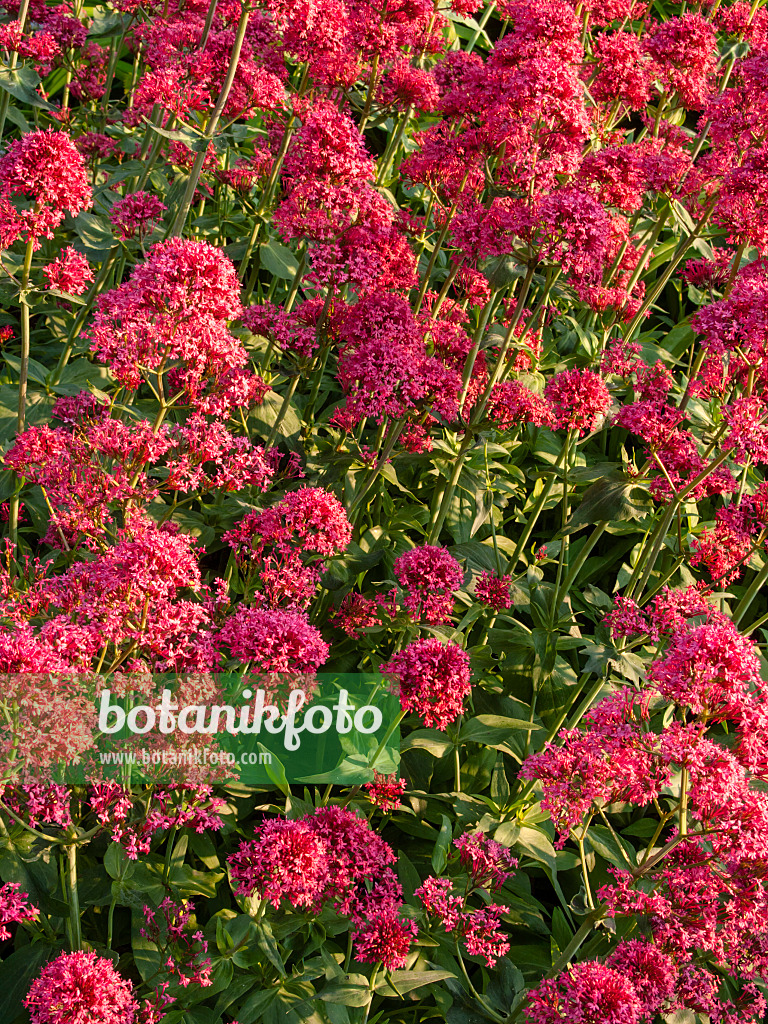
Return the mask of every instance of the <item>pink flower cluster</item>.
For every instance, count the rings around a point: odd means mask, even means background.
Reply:
[[[238,893],[248,896],[256,895],[276,907],[284,900],[298,908],[306,908],[316,915],[326,903],[351,919],[353,939],[358,959],[362,962],[382,962],[387,969],[403,967],[416,931],[415,923],[401,918],[402,890],[391,867],[396,858],[391,848],[364,821],[345,808],[329,806],[317,808],[312,814],[296,819],[271,819],[259,826],[254,840],[244,842],[228,860]]]
[[[83,159],[67,133],[50,130],[30,132],[11,142],[4,156],[0,157],[0,246],[8,249],[19,236],[39,249],[41,237],[53,238],[53,233],[68,213],[74,216],[92,205],[92,193]],[[18,210],[10,201],[18,196],[29,203]]]
[[[404,604],[413,619],[433,624],[449,621],[452,613],[454,601],[453,592],[461,586],[464,574],[457,560],[446,549],[433,545],[424,545],[412,549],[399,556],[394,563],[395,576],[405,591]]]
[[[459,852],[457,864],[469,874],[469,883],[462,892],[451,877],[429,877],[415,893],[429,915],[435,917],[447,932],[454,933],[457,940],[463,941],[469,954],[483,958],[490,968],[509,950],[510,945],[501,929],[501,918],[509,912],[509,907],[490,903],[479,909],[469,908],[468,903],[469,892],[479,889],[489,892],[498,891],[513,872],[518,862],[505,847],[478,832],[462,834],[454,843]]]
[[[672,1010],[687,1007],[719,1015],[753,1012],[763,1004],[754,992],[740,1008],[718,998],[718,984],[706,965],[710,958],[746,982],[768,969],[768,932],[763,919],[768,902],[768,808],[762,784],[768,773],[765,749],[768,736],[768,697],[755,647],[693,588],[680,592],[662,592],[646,612],[626,601],[610,616],[613,630],[628,635],[642,631],[662,642],[640,690],[627,687],[602,700],[585,716],[583,728],[563,731],[557,740],[526,760],[520,774],[541,784],[545,806],[560,830],[560,845],[597,812],[619,803],[645,808],[667,800],[684,784],[676,803],[675,825],[661,823],[655,858],[646,857],[637,869],[611,868],[615,881],[597,890],[605,913],[614,916],[646,914],[655,946],[676,964],[674,985],[664,987]],[[576,1019],[647,1020],[660,1008],[655,997],[651,1008],[642,987],[622,993],[610,960],[604,965],[583,966],[542,984],[533,997],[530,1019],[537,1024],[556,1019],[563,1007]],[[600,996],[616,1003],[599,1007],[589,1000],[600,976]],[[734,739],[724,746],[722,724]],[[668,707],[663,723],[654,716]]]
[[[394,680],[398,686],[401,705],[404,712],[418,714],[427,727],[434,727],[444,731],[464,710],[464,701],[471,692],[470,655],[454,643],[444,643],[436,638],[416,639],[380,666],[380,671]]]

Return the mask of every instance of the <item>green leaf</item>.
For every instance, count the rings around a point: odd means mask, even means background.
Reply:
[[[197,153],[202,152],[207,148],[208,140],[199,132],[193,129],[184,127],[173,130],[166,130],[150,122],[148,118],[144,117],[143,119],[151,128],[157,134],[170,140],[183,142],[191,151]]]
[[[400,996],[421,987],[451,978],[456,978],[454,974],[445,970],[429,970],[425,971],[403,970],[396,970],[387,973],[384,977],[379,979],[375,985],[375,991],[380,994],[388,996]]]
[[[13,1024],[24,1012],[22,1001],[27,994],[33,981],[39,974],[43,966],[61,951],[61,947],[55,947],[41,943],[27,945],[12,953],[0,965],[0,989],[2,996],[0,1003],[0,1024]]]
[[[57,395],[75,395],[85,390],[103,392],[103,388],[111,383],[112,379],[109,368],[92,363],[86,358],[82,357],[72,361],[64,370],[58,384],[49,384],[50,390]],[[54,375],[50,373],[49,380]]]
[[[282,793],[285,796],[290,796],[290,787],[287,780],[285,769],[281,761],[263,745],[260,741],[257,745],[260,752],[271,755],[264,759],[264,768],[269,778]]]
[[[90,26],[88,38],[102,38],[120,34],[130,21],[132,16],[101,8],[96,8]]]
[[[257,431],[265,437],[269,435],[283,404],[283,396],[274,391],[269,391],[259,405],[254,408],[249,417],[255,424]],[[289,447],[299,450],[297,440],[302,423],[299,413],[299,408],[293,399],[283,416],[278,429],[278,435],[283,438]]]
[[[635,866],[634,850],[618,837],[614,836],[606,826],[592,824],[588,830],[586,839],[597,854],[614,866],[627,869],[629,865]]]
[[[286,970],[274,935],[270,924],[267,920],[262,918],[257,925],[258,944],[260,949],[282,977],[286,977]]]
[[[111,878],[116,879],[127,879],[131,877],[136,867],[136,862],[129,859],[126,854],[122,846],[116,842],[112,842],[108,848],[104,858],[104,867]]]
[[[601,522],[625,521],[643,517],[651,503],[642,497],[643,492],[635,480],[621,472],[617,471],[596,482],[585,491],[580,504],[575,510],[563,532],[569,533],[586,525]]]
[[[431,862],[433,871],[436,875],[440,875],[446,866],[452,838],[452,826],[450,818],[444,814],[441,814],[441,828],[439,833],[432,853]]]
[[[143,912],[137,908],[132,913],[132,935],[131,940],[134,962],[139,973],[145,982],[158,973],[163,963],[163,956],[157,946],[147,938],[141,935],[141,931],[145,926]]]
[[[412,732],[402,739],[400,747],[402,753],[412,749],[417,750],[424,750],[438,759],[443,757],[453,749],[453,743],[445,734],[436,730],[423,729]]]
[[[253,1024],[261,1019],[266,1009],[274,1003],[279,993],[280,989],[276,986],[271,988],[253,993],[245,1002],[241,1008],[237,1011],[237,1019],[240,1024]]]
[[[320,999],[325,1002],[341,1004],[347,1006],[359,1007],[366,1006],[371,998],[368,979],[362,974],[344,975],[341,979],[327,984],[319,994]]]
[[[539,731],[541,726],[521,719],[511,718],[487,714],[482,714],[466,721],[461,728],[460,739],[461,743],[474,742],[494,747],[504,743],[514,734],[522,731],[526,732]]]
[[[114,240],[112,226],[103,219],[91,213],[81,211],[74,220],[75,230],[82,243],[86,254],[96,259],[101,259],[103,254],[111,250]]]
[[[293,252],[285,246],[272,239],[260,247],[260,255],[261,265],[267,269],[274,277],[285,280],[293,280],[299,265]]]
[[[41,79],[35,71],[30,67],[23,65],[12,71],[8,69],[0,70],[0,87],[20,102],[41,109],[52,111],[57,108],[42,98],[36,90],[41,83]]]
[[[28,362],[28,379],[45,387],[48,374],[47,368],[36,360],[30,358]],[[3,357],[5,361],[17,375],[20,375],[21,365],[21,361],[18,357],[4,352]]]

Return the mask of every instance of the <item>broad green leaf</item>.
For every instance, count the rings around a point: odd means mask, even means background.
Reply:
[[[21,948],[10,954],[0,965],[0,991],[2,995],[0,1002],[0,1024],[13,1024],[22,1014],[26,1017],[22,1002],[27,994],[32,983],[46,963],[62,952],[62,948],[49,945],[45,943],[35,943]]]
[[[569,533],[586,525],[602,522],[625,521],[642,517],[650,507],[650,501],[644,496],[646,492],[639,488],[636,481],[622,473],[616,472],[597,481],[585,491],[581,502],[566,525],[565,532]]]
[[[31,67],[22,65],[12,71],[7,68],[0,70],[0,87],[21,103],[52,112],[56,107],[43,98],[36,90],[41,83],[41,79]]]
[[[366,1006],[371,998],[368,980],[363,974],[349,974],[326,985],[319,993],[319,998],[325,1002],[342,1004],[346,1006],[359,1007]]]
[[[283,280],[293,280],[299,265],[293,252],[289,248],[272,239],[260,247],[260,253],[261,265],[270,272],[273,276]]]
[[[449,978],[455,978],[454,973],[444,970],[428,970],[424,971],[402,970],[395,970],[378,979],[375,985],[375,991],[380,994],[390,996],[400,996],[421,987],[439,982]]]
[[[441,814],[441,827],[432,854],[431,861],[433,872],[437,875],[441,875],[446,866],[452,838],[452,826],[450,818],[446,814]]]

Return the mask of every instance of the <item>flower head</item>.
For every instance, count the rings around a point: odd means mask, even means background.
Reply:
[[[374,781],[363,786],[368,792],[368,797],[373,805],[378,807],[386,813],[401,808],[400,798],[406,789],[406,780],[374,772]]]
[[[490,889],[499,889],[517,866],[518,862],[509,850],[496,841],[487,837],[481,832],[466,833],[454,841],[454,846],[458,849],[460,862],[467,870],[474,886],[479,886]]]
[[[577,430],[583,435],[595,429],[610,408],[611,398],[606,385],[602,377],[590,370],[573,369],[556,374],[546,385],[544,394],[553,407],[554,424],[557,429]]]
[[[463,582],[463,573],[457,560],[443,547],[431,545],[424,545],[407,551],[395,560],[394,567],[396,578],[406,590],[405,606],[415,619],[435,623],[447,621],[450,617],[454,603],[452,594]]]
[[[35,920],[39,914],[38,909],[30,904],[28,895],[20,891],[20,883],[6,883],[0,887],[0,941],[6,941],[11,935],[7,928],[8,924]]]
[[[325,841],[304,821],[276,819],[262,824],[257,839],[241,845],[240,850],[230,858],[233,877],[238,884],[238,892],[249,896],[255,893],[278,908],[282,899],[298,907],[314,905],[321,897],[328,883],[327,847]]]
[[[18,212],[26,240],[32,240],[36,248],[40,237],[52,238],[54,229],[60,224],[66,213],[76,215],[92,205],[92,193],[83,157],[66,133],[49,130],[30,132],[11,142],[6,153],[0,160],[0,196],[9,197],[18,196],[31,201],[32,207]]]
[[[93,281],[93,273],[87,258],[71,247],[67,247],[62,255],[44,267],[43,271],[48,280],[49,287],[71,294],[79,295],[86,290],[89,283]]]
[[[528,1024],[560,1024],[564,1021],[574,1024],[639,1024],[643,1008],[633,983],[619,970],[594,961],[587,961],[574,965],[555,978],[543,980],[530,994],[525,1018]]]
[[[401,706],[405,712],[417,712],[428,727],[435,727],[443,731],[462,713],[465,699],[471,691],[470,659],[469,654],[453,643],[444,644],[436,638],[416,639],[403,650],[393,655],[389,662],[381,666],[382,672],[395,678],[399,684]]]
[[[119,975],[110,961],[95,954],[77,951],[61,954],[45,966],[33,983],[23,1002],[28,1011],[32,1024],[133,1024],[138,1007],[133,997],[133,985]]]
[[[512,575],[499,575],[489,570],[485,570],[480,573],[475,583],[475,594],[478,600],[489,607],[499,610],[511,608],[514,602],[511,595]]]
[[[126,239],[136,236],[142,237],[151,231],[156,222],[160,221],[167,208],[154,194],[141,191],[130,193],[115,201],[110,211],[110,220],[117,230],[119,237]]]

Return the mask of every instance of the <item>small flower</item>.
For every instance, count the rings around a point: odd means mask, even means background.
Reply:
[[[139,191],[127,195],[115,201],[110,211],[110,221],[115,226],[118,236],[124,239],[129,239],[135,236],[142,238],[150,232],[161,218],[167,208],[158,198],[150,193]]]
[[[8,883],[0,886],[0,941],[5,941],[12,936],[7,927],[8,924],[35,920],[39,914],[38,909],[28,903],[28,895],[20,891],[20,883]]]
[[[560,1024],[565,1021],[575,1024],[640,1024],[643,1007],[632,981],[618,970],[594,961],[587,961],[572,966],[555,978],[543,980],[530,994],[525,1018],[528,1024]]]
[[[238,884],[237,891],[247,896],[254,894],[278,907],[283,898],[296,907],[310,906],[320,901],[328,881],[327,845],[305,821],[276,819],[262,824],[258,837],[253,841],[242,844],[238,852],[229,859],[233,878]]]
[[[488,967],[492,967],[511,947],[500,928],[500,919],[502,915],[509,912],[509,907],[491,904],[470,914],[464,914],[462,924],[463,940],[470,955],[484,958]]]
[[[422,885],[415,892],[415,896],[420,899],[428,913],[437,916],[446,931],[452,931],[458,927],[462,919],[464,901],[460,896],[455,894],[452,881],[447,878],[428,877]]]
[[[581,436],[595,429],[603,419],[611,404],[611,397],[603,378],[592,371],[574,369],[556,374],[546,385],[544,395],[552,405],[555,429],[578,430]]]
[[[86,166],[82,156],[66,133],[50,130],[30,132],[11,142],[6,153],[0,160],[0,197],[19,196],[32,201],[31,208],[21,210],[17,214],[20,230],[26,232],[25,237],[39,247],[39,237],[52,238],[54,229],[63,221],[66,212],[74,216],[92,205],[92,192],[89,184]]]
[[[251,663],[253,670],[262,673],[284,672],[299,673],[316,670],[328,658],[329,648],[316,628],[312,626],[305,615],[299,612],[280,609],[259,609],[240,606],[217,634],[219,643],[226,645],[234,658]]]
[[[496,841],[487,837],[481,832],[476,833],[466,833],[454,841],[454,845],[459,851],[459,861],[469,872],[473,885],[491,889],[499,889],[517,866],[518,862],[509,850]]]
[[[393,905],[377,906],[373,915],[365,918],[359,916],[356,920],[353,935],[356,959],[364,963],[381,963],[386,971],[406,967],[407,955],[418,931],[416,922],[399,917],[399,908]]]
[[[488,415],[500,429],[506,430],[528,422],[536,426],[550,426],[553,422],[553,413],[547,398],[532,391],[519,382],[512,380],[495,384],[490,395],[488,405]]]

